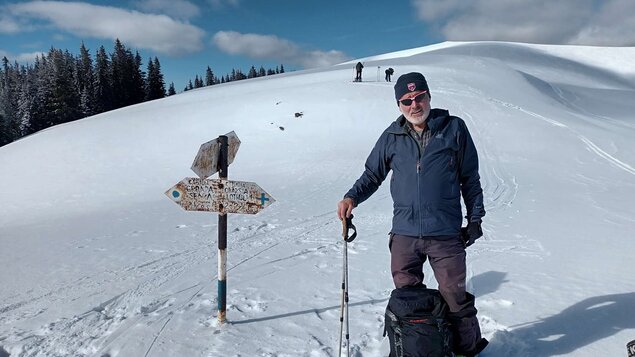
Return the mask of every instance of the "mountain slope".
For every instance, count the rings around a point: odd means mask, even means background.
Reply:
[[[485,236],[468,250],[468,288],[476,295],[483,331],[492,341],[486,356],[623,355],[626,343],[635,337],[635,283],[631,277],[633,242],[635,185],[633,102],[635,81],[619,67],[633,52],[604,47],[605,66],[589,63],[580,48],[554,47],[504,43],[449,43],[366,59],[363,83],[351,83],[351,64],[209,87],[107,113],[49,129],[0,148],[0,187],[4,188],[0,219],[0,354],[32,356],[96,355],[123,356],[201,355],[216,356],[335,356],[338,338],[342,248],[335,204],[360,174],[367,155],[378,136],[398,115],[391,83],[377,81],[375,67],[394,67],[396,76],[411,71],[423,71],[430,84],[433,104],[465,119],[478,148],[487,214],[484,224]],[[234,130],[243,143],[229,171],[229,179],[258,182],[277,202],[256,216],[229,215],[227,325],[216,324],[216,265],[217,219],[214,213],[184,212],[164,195],[165,190],[192,173],[189,168],[202,143]],[[383,336],[383,311],[392,286],[386,236],[390,229],[392,202],[386,185],[354,212],[360,238],[349,245],[352,351],[359,356],[386,356],[387,343]],[[426,266],[426,285],[436,285]]]

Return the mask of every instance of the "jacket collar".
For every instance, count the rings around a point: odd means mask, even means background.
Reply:
[[[427,120],[428,127],[433,133],[444,127],[447,122],[449,118],[449,114],[448,110],[435,108],[431,110]],[[394,134],[408,134],[407,121],[402,113],[389,127],[387,132]]]

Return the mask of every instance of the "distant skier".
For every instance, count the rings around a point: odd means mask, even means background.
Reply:
[[[389,243],[393,281],[396,288],[422,285],[424,277],[423,266],[428,258],[438,284],[438,289],[449,307],[448,317],[454,337],[454,351],[457,355],[476,356],[489,342],[482,338],[473,294],[466,292],[466,248],[482,236],[481,220],[485,213],[479,173],[477,151],[464,121],[442,109],[431,109],[429,88],[425,77],[420,73],[411,72],[399,77],[394,87],[398,107],[402,115],[385,130],[376,143],[365,163],[365,170],[337,206],[338,217],[342,220],[351,215],[352,210],[371,196],[392,171],[390,186],[394,207]],[[467,227],[462,229],[461,194],[466,206]]]
[[[385,79],[387,82],[391,82],[391,77],[394,73],[394,69],[393,68],[389,68],[385,70]]]
[[[355,81],[357,82],[361,82],[362,80],[362,70],[364,67],[362,63],[360,62],[358,62],[355,67],[356,71],[356,76]]]

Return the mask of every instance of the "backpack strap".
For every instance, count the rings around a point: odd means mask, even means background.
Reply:
[[[403,351],[404,351],[403,345],[402,332],[402,328],[401,323],[398,317],[387,307],[385,314],[390,320],[390,324],[394,332],[394,339],[395,353],[394,357],[404,357]],[[387,323],[384,329],[384,338],[387,334]],[[389,357],[393,357],[392,353]]]

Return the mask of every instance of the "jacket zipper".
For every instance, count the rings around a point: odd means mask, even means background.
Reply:
[[[416,200],[418,207],[419,215],[418,213],[419,227],[419,238],[423,238],[423,219],[424,213],[422,205],[421,192],[422,194],[421,181],[421,163],[423,156],[424,151],[421,147],[421,145],[417,139],[413,138],[415,141],[418,149],[419,157],[416,164],[417,184],[417,196]]]
[[[418,144],[419,158],[417,162],[417,178],[418,194],[417,199],[419,206],[419,213],[420,211],[419,220],[419,226],[420,224],[419,233],[419,238],[423,238],[424,226],[424,221],[423,219],[425,214],[422,196],[421,194],[422,190],[421,186],[422,184],[421,172],[422,170],[422,163],[425,152],[430,143],[428,140],[428,143],[423,149],[419,143]]]
[[[419,238],[423,238],[423,217],[424,213],[422,205],[421,192],[421,179],[420,175],[421,171],[421,162],[423,158],[424,150],[422,149],[420,144],[416,137],[413,137],[413,134],[408,133],[407,135],[413,140],[414,140],[419,153],[419,157],[416,164],[417,186],[417,194],[416,201],[418,205],[419,234]]]
[[[419,233],[419,238],[423,238],[423,213],[421,195],[421,179],[420,175],[421,169],[421,154],[418,160],[416,166],[417,178],[417,200],[419,208],[419,226],[420,224]]]

